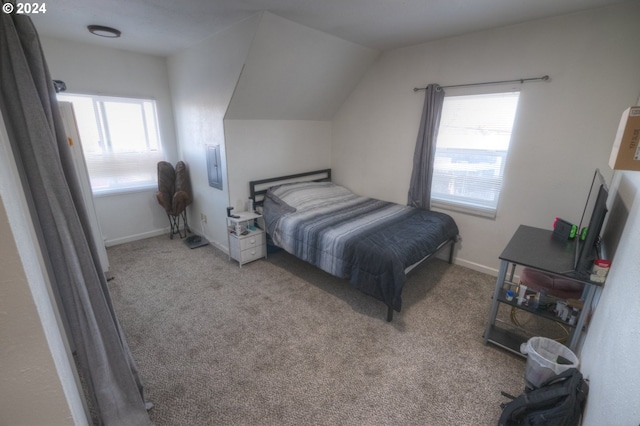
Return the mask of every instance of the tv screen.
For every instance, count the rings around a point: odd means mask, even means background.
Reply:
[[[600,172],[596,169],[579,228],[581,230],[581,237],[576,245],[576,257],[575,270],[581,279],[585,279],[589,277],[593,263],[599,256],[598,246],[604,220],[608,210],[606,204],[608,196],[608,189],[604,179]],[[582,232],[582,228],[587,227],[585,235]]]

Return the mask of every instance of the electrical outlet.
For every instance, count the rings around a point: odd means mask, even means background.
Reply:
[[[205,223],[207,223],[207,216],[203,213],[201,213],[201,216],[200,220]]]

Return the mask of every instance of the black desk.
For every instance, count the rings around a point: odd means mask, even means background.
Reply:
[[[551,314],[518,304],[515,298],[511,301],[507,301],[505,297],[506,288],[512,287],[515,291],[513,280],[515,269],[517,265],[531,268],[585,284],[583,294],[584,306],[571,334],[568,346],[574,352],[585,324],[585,319],[590,308],[596,288],[603,284],[592,282],[586,277],[575,273],[573,269],[577,240],[563,240],[553,237],[553,231],[527,226],[521,224],[499,257],[501,261],[488,321],[484,335],[484,344],[492,343],[523,356],[520,352],[520,344],[526,342],[522,337],[496,325],[496,317],[500,303],[507,304],[554,321],[562,321]],[[508,281],[507,274],[510,264],[511,268]]]

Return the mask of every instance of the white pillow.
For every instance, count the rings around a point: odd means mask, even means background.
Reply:
[[[302,183],[286,184],[270,188],[271,199],[275,197],[283,204],[293,211],[298,211],[321,207],[330,204],[339,203],[359,197],[347,189],[331,182],[304,182]]]

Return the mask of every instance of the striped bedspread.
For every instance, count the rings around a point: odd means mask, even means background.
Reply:
[[[264,200],[264,215],[268,232],[277,246],[335,276],[349,280],[353,286],[383,302],[398,312],[401,308],[401,294],[406,278],[405,269],[436,251],[441,244],[456,237],[459,230],[451,217],[442,213],[423,210],[356,195],[345,188],[329,182],[309,182],[277,186],[270,189]]]

